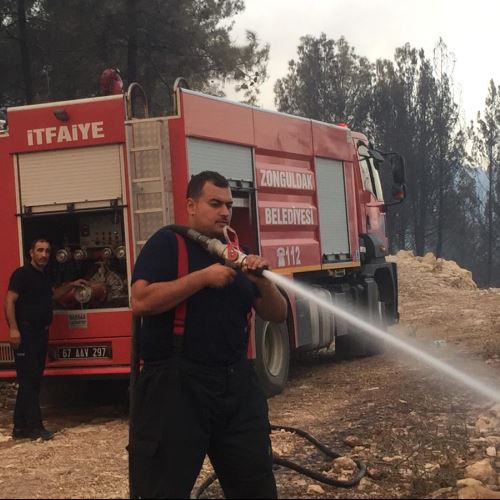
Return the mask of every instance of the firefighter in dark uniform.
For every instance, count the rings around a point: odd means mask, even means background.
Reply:
[[[14,413],[14,426],[12,435],[14,439],[26,438],[47,440],[53,438],[53,433],[44,428],[42,418],[39,400],[41,382],[44,369],[48,343],[48,332],[52,317],[52,299],[57,299],[73,288],[86,283],[83,279],[65,284],[54,290],[45,270],[50,257],[50,243],[44,239],[37,239],[30,245],[30,262],[14,271],[11,277],[5,299],[5,314],[9,328],[11,345],[14,350],[18,385],[19,383]]]
[[[243,271],[230,269],[192,240],[185,239],[189,269],[185,276],[178,277],[178,242],[175,233],[164,228],[153,235],[143,248],[136,262],[132,282],[132,306],[134,314],[144,316],[140,336],[141,354],[144,364],[134,391],[135,402],[129,447],[131,496],[137,498],[188,498],[206,456],[211,460],[226,498],[276,498],[276,486],[272,468],[272,456],[267,402],[247,356],[247,320],[252,308],[265,320],[283,322],[287,315],[287,303],[277,288],[265,278],[254,276],[252,272],[268,265],[260,256],[249,256]],[[230,223],[232,204],[231,192],[227,180],[216,172],[203,172],[191,178],[187,193],[188,225],[208,237],[222,238],[224,227]],[[174,337],[175,310],[188,301],[183,335]]]

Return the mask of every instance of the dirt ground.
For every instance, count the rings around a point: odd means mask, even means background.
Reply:
[[[500,496],[497,485],[500,463],[496,450],[500,448],[500,406],[397,351],[390,347],[383,355],[341,362],[328,350],[294,362],[286,391],[269,401],[271,419],[274,424],[300,427],[350,459],[363,459],[367,463],[370,477],[365,477],[357,487],[347,489],[328,486],[284,468],[276,468],[279,497],[285,498],[485,498],[471,493],[487,486],[490,497]],[[75,383],[65,386],[46,380],[44,388],[44,412],[48,427],[59,431],[51,442],[13,441],[10,437],[14,389],[11,384],[0,386],[0,498],[126,498],[128,493],[126,444],[127,438],[126,387],[122,381],[103,384]],[[422,259],[403,252],[394,257],[399,267],[401,324],[392,330],[392,335],[417,343],[435,355],[495,387],[500,371],[500,290],[478,290],[468,273],[452,263],[434,259],[430,254]],[[352,477],[353,469],[349,459],[332,462],[298,436],[284,431],[273,433],[274,455],[292,460],[337,479]],[[206,497],[217,498],[223,494],[215,482],[206,493]],[[210,470],[208,462],[201,473],[204,478]]]

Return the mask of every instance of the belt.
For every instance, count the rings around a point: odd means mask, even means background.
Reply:
[[[176,360],[182,365],[207,373],[222,373],[227,372],[231,373],[245,367],[249,364],[249,360],[245,357],[230,364],[218,365],[207,365],[190,360],[181,355],[173,355],[167,358],[156,360],[144,360],[144,369],[154,369],[166,367],[172,363],[172,361]]]
[[[45,330],[49,328],[49,325],[41,325],[35,324],[31,322],[22,320],[21,322],[20,320],[20,326],[23,326],[30,327],[34,329],[41,329]]]

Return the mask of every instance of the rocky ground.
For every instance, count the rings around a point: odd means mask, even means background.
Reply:
[[[292,367],[290,381],[284,393],[270,400],[271,421],[276,424],[301,427],[346,457],[336,460],[328,459],[297,435],[282,431],[273,433],[273,447],[276,456],[289,459],[336,479],[349,479],[355,471],[354,459],[362,459],[368,464],[368,474],[357,487],[346,489],[329,486],[284,468],[276,469],[279,496],[285,498],[500,498],[500,415],[499,405],[392,348],[382,355],[350,361],[338,361],[332,352],[323,352],[295,362]],[[126,389],[123,383],[62,385],[45,381],[45,412],[48,426],[59,430],[51,442],[13,441],[9,438],[14,389],[11,384],[0,386],[0,498],[125,498],[128,493],[126,444],[127,438]],[[498,324],[500,313],[500,290],[478,290],[468,273],[451,262],[436,260],[431,254],[421,259],[403,252],[396,256],[400,275],[401,323],[391,334],[421,346],[433,355],[473,375],[481,382],[496,386],[500,372],[500,334]],[[210,498],[219,498],[222,494],[216,482],[204,494]],[[211,471],[208,462],[202,473],[202,479]]]

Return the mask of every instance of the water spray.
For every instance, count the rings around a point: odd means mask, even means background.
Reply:
[[[495,402],[500,402],[500,392],[496,389],[487,385],[459,370],[405,341],[387,333],[383,330],[372,325],[360,318],[319,297],[312,291],[298,284],[291,280],[265,269],[262,274],[277,285],[304,297],[314,302],[320,306],[328,310],[334,315],[344,320],[365,333],[385,341],[400,350],[405,352],[420,361],[448,375],[457,381],[470,388],[480,393]]]
[[[290,279],[263,268],[260,274],[280,287],[308,299],[323,308],[330,311],[333,315],[344,320],[360,331],[384,341],[420,361],[444,373],[457,381],[496,402],[500,402],[500,392],[496,389],[487,385],[403,340],[389,334],[385,331],[372,325],[366,321],[322,298],[309,289]],[[236,233],[226,225],[224,232],[227,243],[223,244],[220,240],[208,237],[190,228],[183,226],[170,226],[172,230],[176,231],[201,244],[207,251],[224,259],[225,263],[232,267],[242,267],[247,257],[239,248]]]

